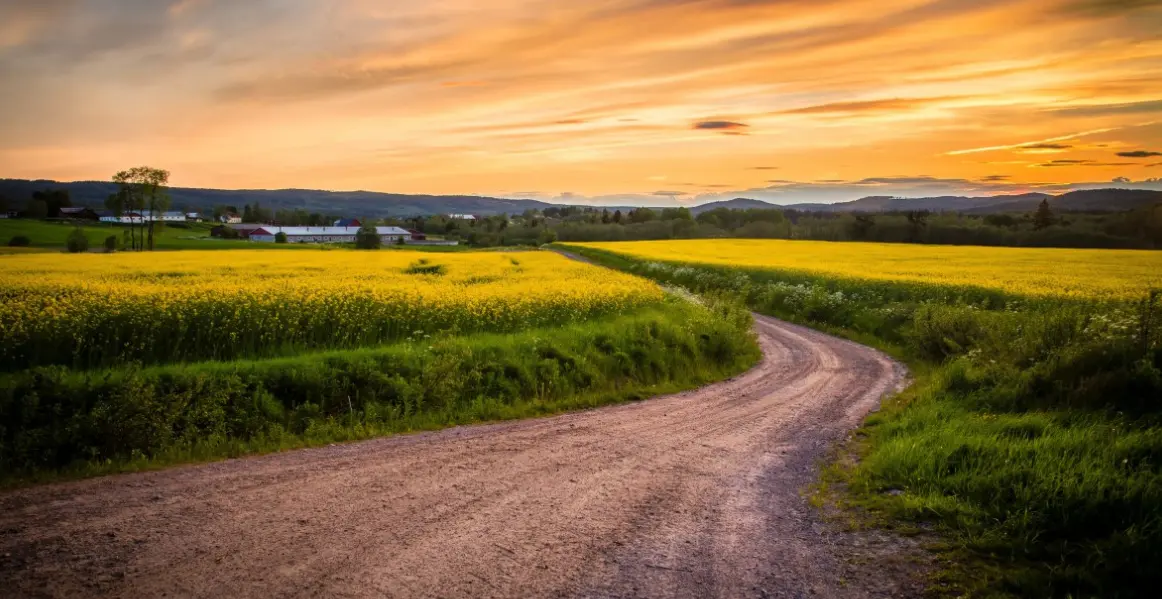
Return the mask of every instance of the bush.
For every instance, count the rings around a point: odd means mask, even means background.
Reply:
[[[24,235],[17,235],[12,237],[8,243],[8,247],[28,247],[31,243],[30,238]]]
[[[356,234],[355,239],[355,247],[358,249],[380,249],[382,241],[375,227],[370,225],[363,225]]]
[[[107,252],[113,252],[117,250],[118,244],[118,239],[116,235],[111,235],[106,237],[104,241],[104,247]]]
[[[288,243],[288,238],[286,232],[278,231],[275,236],[275,243],[282,244]]]
[[[87,237],[82,229],[78,227],[73,230],[69,235],[66,241],[67,250],[71,253],[82,253],[87,251],[89,247],[89,242]]]

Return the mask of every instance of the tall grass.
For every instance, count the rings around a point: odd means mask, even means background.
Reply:
[[[664,303],[627,314],[556,328],[533,329],[511,334],[423,337],[387,346],[254,361],[212,362],[80,371],[53,366],[0,376],[0,484],[12,484],[70,473],[86,474],[286,448],[471,422],[536,415],[630,399],[694,386],[740,372],[754,364],[759,354],[745,309],[725,303],[698,305],[670,299]]]
[[[975,596],[1059,597],[1153,597],[1162,584],[1162,305],[1156,292],[1133,302],[1021,297],[987,290],[830,279],[796,273],[742,271],[720,266],[647,262],[616,254],[572,246],[567,248],[612,266],[699,291],[729,292],[760,312],[840,332],[893,348],[924,373],[913,388],[869,418],[861,433],[861,460],[844,474],[855,499],[894,518],[933,524],[943,533],[951,550],[946,582],[952,592]]]

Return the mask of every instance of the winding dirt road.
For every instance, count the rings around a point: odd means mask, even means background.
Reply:
[[[818,460],[903,380],[903,368],[875,350],[772,319],[755,317],[764,359],[758,367],[734,379],[690,392],[625,405],[541,419],[471,427],[166,470],[37,487],[0,494],[0,595],[11,596],[226,597],[863,597],[909,595],[913,589],[881,562],[897,549],[890,543],[837,531],[822,522],[801,493],[815,479]]]

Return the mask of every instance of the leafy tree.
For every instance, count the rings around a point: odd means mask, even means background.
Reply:
[[[169,205],[169,196],[166,190],[170,173],[165,170],[142,166],[118,172],[112,179],[119,187],[119,194],[125,194],[122,201],[123,209],[131,211],[147,210],[151,217],[135,224],[140,231],[139,236],[144,242],[139,245],[140,249],[148,248],[151,252],[154,248],[154,237],[155,225],[159,216]]]
[[[869,236],[871,230],[875,225],[875,221],[874,217],[870,215],[858,214],[851,225],[851,235],[853,239],[860,240],[866,240]]]
[[[25,216],[29,218],[40,219],[47,218],[49,213],[47,205],[45,201],[40,199],[31,199],[28,203],[25,212]]]
[[[602,209],[601,220],[602,224],[609,224],[611,221],[611,217],[608,209]]]
[[[55,218],[60,216],[60,208],[71,207],[70,195],[68,189],[52,189],[33,192],[32,196],[33,200],[39,200],[44,202],[46,206],[47,217]]]
[[[661,220],[692,220],[692,216],[690,210],[685,207],[681,207],[677,208],[663,208],[661,216]]]
[[[369,224],[361,227],[355,236],[355,248],[360,249],[372,250],[381,248],[382,241],[375,227]]]
[[[79,253],[86,252],[89,247],[89,241],[83,230],[79,227],[77,227],[68,235],[66,242],[68,252],[73,253]]]
[[[914,243],[918,243],[922,236],[923,231],[926,229],[929,212],[925,210],[920,211],[910,211],[906,213],[906,217],[908,224],[909,237],[908,241]]]
[[[288,237],[286,233],[282,231],[278,231],[275,236],[275,243],[280,244],[284,244],[288,243]]]
[[[538,239],[541,245],[557,242],[558,237],[557,232],[551,229],[545,228],[540,234]]]
[[[655,219],[658,215],[652,209],[642,207],[644,208],[638,208],[629,212],[629,221],[632,223],[641,223],[648,222]]]
[[[116,235],[110,235],[105,238],[104,243],[104,247],[107,252],[112,252],[116,251],[118,243],[118,239]]]
[[[31,243],[30,238],[24,235],[16,235],[10,239],[7,245],[10,247],[28,247]]]
[[[1034,230],[1042,230],[1054,224],[1055,220],[1054,216],[1051,210],[1047,199],[1043,199],[1033,217],[1033,226]]]

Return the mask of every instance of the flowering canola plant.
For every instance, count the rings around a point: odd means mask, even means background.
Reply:
[[[990,289],[1027,297],[1062,297],[1091,300],[1139,300],[1151,289],[1162,288],[1162,251],[991,247],[781,240],[715,239],[698,240],[574,243],[569,244],[608,251],[635,258],[665,262],[793,272],[826,277]]]
[[[136,361],[150,363],[284,354],[308,348],[354,348],[442,332],[511,331],[530,327],[558,325],[662,302],[662,292],[654,283],[542,252],[437,254],[405,251],[362,252],[309,250],[290,252],[239,250],[67,255],[41,254],[0,256],[0,362],[5,370],[48,364],[88,367]]]

